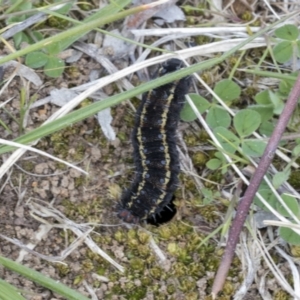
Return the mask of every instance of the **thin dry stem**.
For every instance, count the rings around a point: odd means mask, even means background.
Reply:
[[[231,227],[227,244],[221,263],[217,272],[212,289],[212,295],[214,299],[222,288],[224,283],[232,261],[241,230],[248,214],[251,204],[260,184],[270,165],[276,151],[278,145],[286,127],[296,107],[300,94],[300,75],[299,75],[287,101],[287,102],[270,139],[263,155],[245,193],[243,200],[239,203],[236,216]]]

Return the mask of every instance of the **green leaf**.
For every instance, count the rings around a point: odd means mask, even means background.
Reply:
[[[258,140],[244,140],[242,143],[242,150],[244,154],[249,156],[256,157],[261,157],[266,147],[266,143],[264,141]]]
[[[220,126],[225,128],[229,127],[229,126],[231,122],[231,118],[228,112],[223,109],[223,108],[216,106],[210,109],[206,117],[206,120],[208,124],[211,128],[215,128]]]
[[[45,65],[46,65],[47,62],[49,58],[47,55],[40,51],[35,51],[37,52],[32,52],[28,54],[27,55],[25,59],[25,63],[28,67],[35,68],[39,68]]]
[[[8,24],[12,24],[21,22],[25,20],[26,19],[26,15],[24,14],[18,16],[14,16],[7,18],[6,23]]]
[[[215,170],[219,168],[221,165],[221,161],[219,159],[215,158],[210,160],[206,163],[206,167],[211,170]]]
[[[288,61],[292,58],[293,48],[292,43],[287,41],[283,41],[281,42],[275,46],[273,50],[276,61],[277,61],[280,63],[284,63]]]
[[[290,92],[291,88],[290,84],[284,80],[281,80],[279,84],[279,92],[284,95],[286,95]]]
[[[204,197],[203,202],[204,205],[210,204],[214,199],[215,198],[212,190],[210,189],[204,188],[202,189],[201,190],[201,191]]]
[[[253,110],[249,109],[245,109],[240,111],[235,115],[233,120],[234,126],[236,130],[240,137],[246,137],[250,135],[260,126],[261,122],[261,118],[259,113]]]
[[[283,102],[277,93],[272,93],[274,92],[270,91],[269,92],[270,99],[274,107],[273,110],[274,114],[279,115],[282,113],[284,107],[284,103]]]
[[[279,232],[280,237],[288,243],[292,245],[300,245],[300,236],[291,229],[286,227],[280,227]]]
[[[197,94],[189,94],[190,97],[200,113],[202,113],[206,111],[209,108],[210,104],[206,99],[201,96]],[[193,121],[197,118],[196,115],[187,101],[185,103],[180,113],[180,117],[182,121],[189,122]]]
[[[277,202],[278,201],[276,197],[270,189],[261,189],[260,188],[259,193],[266,201],[269,205],[275,209],[275,206]],[[266,211],[269,211],[265,205],[261,202],[257,196],[255,196],[254,201],[255,204],[261,208]]]
[[[274,126],[272,122],[266,121],[268,122],[263,122],[259,128],[259,131],[261,135],[266,135],[264,136],[270,137],[274,129]]]
[[[291,211],[298,217],[299,215],[299,204],[297,200],[292,196],[286,194],[282,194],[281,196],[284,202]],[[280,202],[277,202],[276,209],[280,214],[286,217],[290,217],[290,215]]]
[[[64,15],[68,13],[72,7],[73,5],[73,3],[67,3],[59,9],[54,12]]]
[[[32,4],[31,1],[16,1],[18,2],[18,6],[14,9],[15,13],[17,11],[24,11],[28,10],[32,8]]]
[[[35,41],[39,41],[43,40],[44,36],[41,32],[37,31],[32,31],[32,36],[33,36],[35,40],[32,40],[30,37],[30,42],[33,43],[37,42]]]
[[[216,157],[223,163],[226,163],[227,161],[223,153],[219,151],[218,151],[213,155]]]
[[[292,151],[292,155],[295,157],[298,157],[300,154],[300,146],[298,143],[297,147],[296,145]]]
[[[269,91],[267,90],[265,90],[255,95],[254,100],[255,100],[257,104],[264,105],[269,105],[271,102],[269,94]]]
[[[273,105],[271,104],[267,105],[253,105],[249,106],[250,109],[255,111],[259,113],[261,118],[262,123],[263,122],[267,121],[271,119],[273,115]]]
[[[290,170],[289,168],[286,172],[280,171],[282,172],[277,172],[273,177],[272,183],[276,190],[277,189],[283,184],[283,183],[287,181],[290,175]]]
[[[61,43],[59,42],[55,42],[57,43],[52,43],[48,45],[44,48],[49,55],[56,55],[60,53],[63,49],[62,50]]]
[[[275,30],[275,36],[282,39],[292,41],[297,40],[299,35],[299,31],[298,29],[295,25],[287,24]]]
[[[15,45],[16,48],[19,49],[22,42],[26,42],[29,43],[29,40],[26,34],[22,32],[18,32],[20,33],[16,33],[13,37],[13,38]]]
[[[298,52],[297,56],[300,57],[300,41],[299,39],[296,43],[297,45],[297,51],[298,49],[297,53]]]
[[[223,127],[218,127],[213,130],[213,131],[216,137],[225,151],[233,154],[235,153],[240,143],[240,142],[239,138],[232,133],[232,132],[227,129]]]
[[[239,97],[241,93],[241,89],[236,83],[231,80],[227,79],[226,79],[219,81],[215,86],[214,91],[224,102],[228,102],[233,100]]]
[[[48,76],[54,78],[60,77],[62,73],[63,73],[65,65],[63,61],[60,59],[56,57],[49,57],[44,69],[44,73]]]

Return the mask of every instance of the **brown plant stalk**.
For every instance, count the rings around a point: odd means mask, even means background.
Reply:
[[[243,198],[238,205],[236,215],[231,226],[227,243],[222,259],[221,263],[216,274],[212,289],[212,297],[215,298],[223,286],[232,261],[234,256],[236,246],[244,223],[248,214],[251,204],[256,193],[264,176],[267,172],[275,153],[277,147],[288,123],[296,107],[300,94],[300,73],[289,96],[282,113],[268,143],[256,170],[251,179],[248,187]]]

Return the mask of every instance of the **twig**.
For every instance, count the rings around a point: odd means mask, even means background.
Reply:
[[[251,204],[260,184],[270,165],[277,147],[291,116],[295,109],[300,95],[300,75],[299,75],[291,92],[281,115],[268,143],[264,153],[252,178],[243,198],[239,203],[236,215],[230,230],[228,240],[222,260],[216,275],[212,289],[212,297],[214,299],[223,286],[230,266],[232,261],[239,236],[249,211]]]

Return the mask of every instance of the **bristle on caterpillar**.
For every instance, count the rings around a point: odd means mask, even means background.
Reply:
[[[130,188],[124,191],[117,208],[119,218],[128,223],[137,223],[143,220],[153,217],[161,212],[165,206],[169,204],[178,185],[178,175],[180,171],[179,158],[176,146],[176,132],[180,111],[184,103],[184,96],[188,91],[190,84],[190,77],[186,77],[179,80],[161,86],[143,94],[142,101],[137,111],[135,119],[135,125],[132,133],[133,153],[136,172],[133,182]],[[183,62],[177,59],[170,59],[164,63],[157,73],[159,77],[178,70],[183,66]]]

